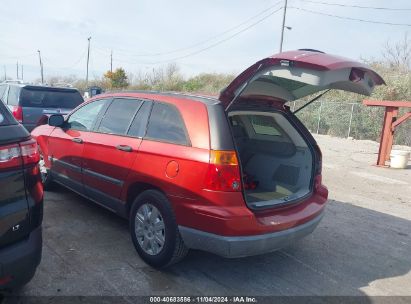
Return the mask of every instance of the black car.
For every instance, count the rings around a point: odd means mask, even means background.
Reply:
[[[2,99],[18,122],[22,123],[25,128],[31,132],[37,125],[47,122],[41,120],[52,114],[60,114],[64,115],[68,113],[79,105],[84,101],[79,91],[74,88],[53,87],[12,83],[2,83],[0,86],[0,99]]]
[[[43,215],[43,189],[39,166],[39,154],[37,145],[25,128],[17,122],[1,101],[0,104],[0,291],[11,289],[24,285],[33,277],[41,259],[42,249],[42,233],[41,226]]]

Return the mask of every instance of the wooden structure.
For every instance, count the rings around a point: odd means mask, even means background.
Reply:
[[[379,151],[378,155],[377,166],[385,166],[385,162],[390,159],[391,148],[392,150],[394,132],[397,127],[406,120],[411,118],[411,110],[403,115],[404,116],[398,118],[398,112],[399,108],[407,108],[411,109],[411,101],[384,101],[368,100],[364,100],[363,103],[366,106],[372,106],[385,107],[385,110],[383,126],[381,136]]]

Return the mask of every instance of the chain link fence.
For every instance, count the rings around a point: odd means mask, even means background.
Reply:
[[[308,106],[304,109],[297,113],[298,118],[302,121],[311,132],[315,134],[324,134],[343,138],[351,137],[355,139],[366,139],[379,141],[380,137],[384,114],[384,108],[378,107],[367,107],[357,102],[339,102],[320,100]],[[411,146],[411,121],[409,120],[399,126],[396,130],[394,140],[395,144],[407,145]],[[290,106],[292,111],[302,106],[298,103],[291,102]],[[405,109],[401,109],[399,115],[400,116],[405,113]]]

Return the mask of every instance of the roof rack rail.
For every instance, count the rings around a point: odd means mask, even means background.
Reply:
[[[316,52],[325,54],[325,52],[319,50],[307,48],[303,48],[301,49],[297,49],[300,51],[305,51]]]

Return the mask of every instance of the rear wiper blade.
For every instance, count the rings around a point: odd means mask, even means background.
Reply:
[[[298,112],[306,107],[320,98],[325,94],[331,90],[332,89],[327,89],[327,90],[317,96],[304,105],[293,112],[294,114]]]

